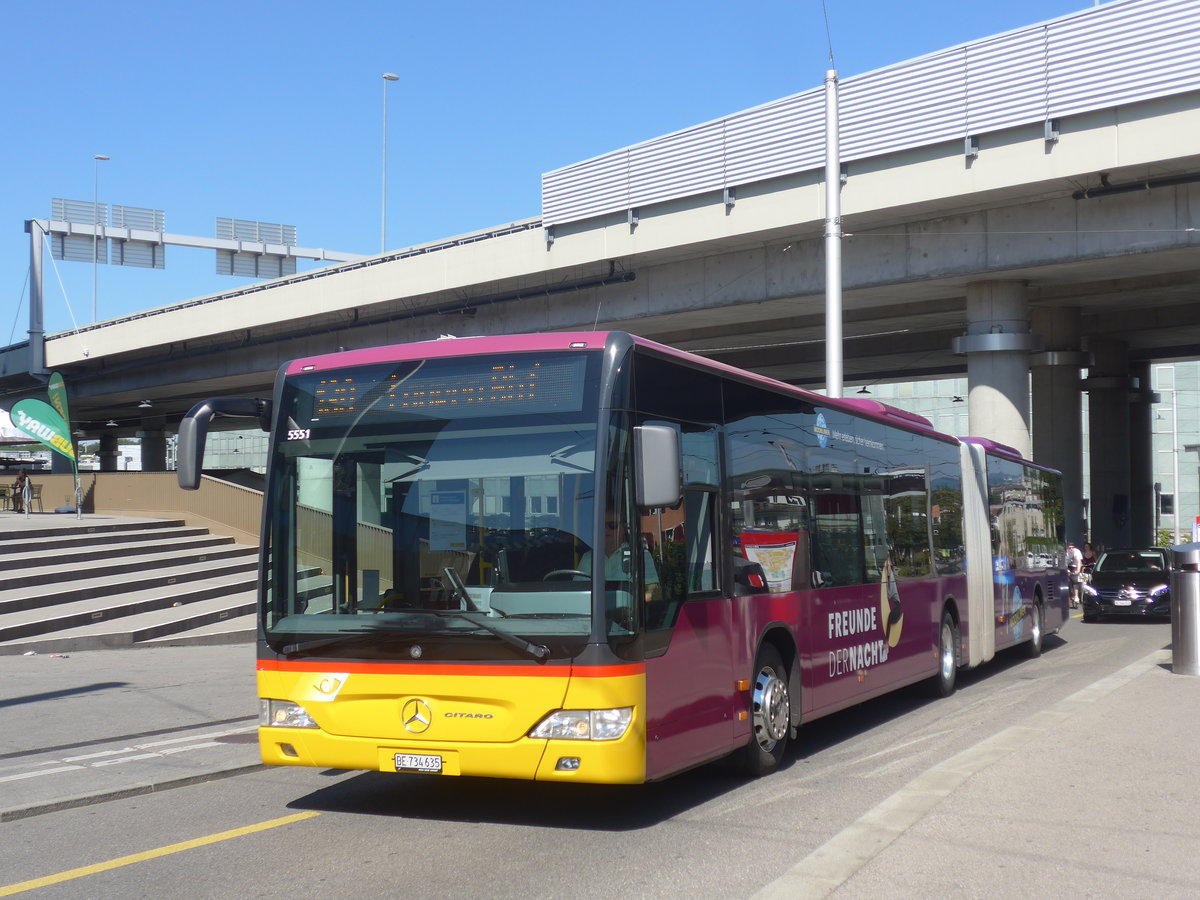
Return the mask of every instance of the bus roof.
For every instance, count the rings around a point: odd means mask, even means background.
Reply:
[[[873,399],[832,398],[783,382],[627,333],[603,331],[599,332],[560,332],[467,337],[444,336],[434,340],[343,351],[296,359],[285,366],[286,375],[325,371],[337,368],[386,363],[423,358],[446,358],[466,355],[555,350],[602,350],[615,335],[664,355],[688,361],[699,367],[722,372],[746,381],[805,396],[813,402],[876,419],[950,441],[956,439],[935,431],[929,419]]]
[[[992,455],[1007,458],[1040,469],[1061,474],[1059,470],[1052,467],[1037,463],[1023,457],[1017,449],[990,439],[975,437],[962,437],[962,442],[980,447],[987,453]]]

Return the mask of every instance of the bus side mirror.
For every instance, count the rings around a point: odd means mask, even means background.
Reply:
[[[672,427],[659,425],[635,426],[633,436],[636,461],[636,504],[643,508],[667,508],[677,506],[682,496],[681,457],[678,431]]]
[[[177,459],[177,481],[180,488],[186,490],[196,490],[199,484],[209,422],[216,415],[257,418],[263,431],[269,431],[271,426],[272,400],[257,398],[214,398],[196,404],[181,421],[178,432]]]

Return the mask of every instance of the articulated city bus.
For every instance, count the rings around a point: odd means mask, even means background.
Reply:
[[[830,399],[620,332],[448,339],[299,359],[282,367],[272,399],[216,399],[195,406],[180,428],[180,484],[196,485],[208,421],[216,414],[256,416],[273,432],[263,520],[258,652],[261,754],[267,764],[602,783],[641,783],[731,755],[752,775],[772,772],[801,724],[921,680],[942,696],[954,691],[957,672],[1021,642],[1035,655],[1067,618],[1060,478],[999,445],[938,435],[925,420],[874,401]]]

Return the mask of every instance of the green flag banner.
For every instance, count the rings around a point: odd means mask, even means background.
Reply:
[[[34,399],[24,399],[14,404],[11,410],[11,418],[14,426],[69,459],[75,464],[74,448],[66,422],[56,409],[42,401]]]
[[[51,406],[58,412],[69,431],[70,419],[66,389],[64,381],[61,375],[57,373],[52,373],[49,379],[48,388],[48,394]]]

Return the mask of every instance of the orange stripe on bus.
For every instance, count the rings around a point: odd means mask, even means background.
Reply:
[[[256,663],[258,671],[327,673],[333,671],[351,674],[394,674],[431,676],[502,677],[569,677],[594,678],[622,677],[644,675],[646,666],[642,663],[584,666],[567,664],[534,666],[518,665],[385,663],[324,661],[319,666],[310,661],[260,660]]]

